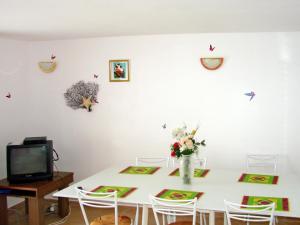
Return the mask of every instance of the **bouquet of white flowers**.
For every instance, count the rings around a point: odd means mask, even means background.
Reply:
[[[190,155],[194,153],[197,153],[198,151],[199,146],[206,146],[205,141],[205,140],[200,141],[202,142],[197,142],[194,137],[198,130],[198,127],[190,132],[187,131],[187,127],[183,126],[182,128],[177,128],[173,130],[172,134],[176,141],[175,143],[171,144],[171,156],[179,158],[183,155]]]

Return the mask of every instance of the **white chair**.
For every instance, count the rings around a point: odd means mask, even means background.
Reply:
[[[175,217],[180,216],[192,216],[192,221],[192,225],[196,225],[196,214],[197,198],[195,198],[191,200],[168,200],[160,198],[150,195],[149,197],[152,205],[152,207],[154,214],[155,220],[157,225],[160,225],[159,219],[158,215],[161,214],[163,219],[163,225],[165,225],[165,216],[171,216]],[[191,223],[190,221],[179,221],[171,224],[174,225],[185,225],[189,224],[190,225]]]
[[[198,156],[197,156],[193,158],[194,162],[194,164],[195,168],[206,169],[207,159],[206,157],[199,158]],[[207,224],[205,215],[204,213],[200,211],[199,213],[200,217],[200,225],[203,225],[204,222],[204,225],[206,225]],[[175,158],[173,158],[172,161],[172,165],[174,168],[178,166],[179,162],[180,161]]]
[[[194,157],[193,160],[194,160],[194,164],[195,168],[197,168],[206,169],[207,159],[206,157],[198,158],[199,157]],[[174,167],[178,166],[179,162],[179,160],[175,158],[173,158],[172,161],[172,166]]]
[[[226,216],[226,220],[228,225],[231,225],[231,220],[237,220],[246,222],[248,224],[251,222],[268,222],[269,225],[272,225],[274,221],[274,216],[275,204],[274,202],[270,204],[266,205],[245,205],[234,203],[224,200]]]
[[[140,157],[136,157],[136,166],[146,165],[150,166],[154,166],[154,165],[158,166],[167,167],[167,168],[169,167],[169,163],[170,159],[169,157]]]
[[[85,224],[86,225],[103,225],[108,224],[113,225],[111,224],[118,225],[128,225],[132,224],[130,218],[126,216],[118,216],[118,215],[117,192],[103,193],[98,193],[86,191],[78,188],[76,188],[77,195],[81,210],[84,218]],[[99,208],[111,209],[114,209],[114,215],[106,215],[99,217],[95,218],[90,224],[86,213],[85,206]]]
[[[263,172],[267,172],[276,173],[277,171],[277,163],[278,157],[277,155],[269,154],[248,154],[246,160],[246,166],[247,172],[256,172],[260,171]]]
[[[169,168],[170,157],[136,157],[135,161],[135,165],[138,166],[146,166],[144,165],[151,166],[160,166],[164,167]],[[138,225],[139,215],[139,206],[137,203],[136,214],[135,218],[136,222],[135,225]]]

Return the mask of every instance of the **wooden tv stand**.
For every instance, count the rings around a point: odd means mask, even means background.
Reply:
[[[0,225],[8,225],[7,200],[7,196],[20,197],[25,198],[26,206],[26,212],[28,209],[29,225],[44,225],[44,213],[43,200],[44,196],[54,191],[59,190],[66,188],[69,184],[73,182],[73,172],[55,172],[52,179],[50,180],[39,181],[30,183],[15,184],[11,184],[5,179],[0,180],[0,191],[5,191],[5,194],[0,194]],[[58,209],[60,217],[65,217],[69,212],[69,203],[68,198],[58,198]]]

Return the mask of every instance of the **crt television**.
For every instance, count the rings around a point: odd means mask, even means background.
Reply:
[[[46,140],[42,143],[33,143],[17,145],[7,145],[7,178],[9,182],[13,183],[30,182],[39,180],[50,179],[53,177],[53,142],[50,140]]]

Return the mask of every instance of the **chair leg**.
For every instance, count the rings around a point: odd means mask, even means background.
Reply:
[[[206,220],[206,216],[205,213],[200,213],[202,212],[199,213],[200,219],[200,225],[204,225],[202,224],[206,225],[207,224]]]
[[[275,216],[273,220],[273,225],[277,225],[278,223],[278,217]]]
[[[199,215],[200,219],[200,225],[203,225],[203,215],[200,211]]]
[[[137,203],[136,211],[135,220],[134,224],[137,225],[138,225],[139,219],[139,206]]]

